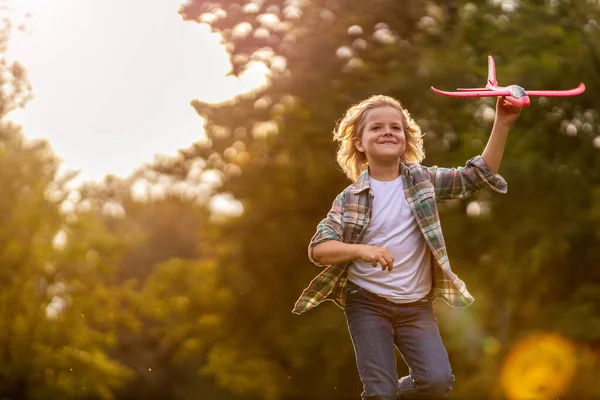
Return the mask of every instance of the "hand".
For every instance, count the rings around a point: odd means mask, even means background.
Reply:
[[[394,262],[394,258],[392,254],[386,248],[367,245],[358,245],[358,258],[364,261],[368,262],[376,269],[378,262],[384,270],[388,269],[390,271],[392,270]]]
[[[521,109],[511,105],[506,101],[504,96],[500,96],[502,97],[498,97],[496,108],[496,121],[505,125],[508,126],[512,125],[516,120],[520,114]]]

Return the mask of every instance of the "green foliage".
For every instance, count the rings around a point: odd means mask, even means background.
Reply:
[[[477,301],[468,309],[436,308],[457,381],[453,393],[455,399],[504,398],[499,378],[507,355],[522,338],[539,331],[559,333],[575,345],[578,370],[567,395],[582,399],[598,397],[600,306],[600,132],[598,86],[599,7],[593,2],[580,0],[548,2],[526,1],[473,3],[462,1],[326,1],[300,2],[272,0],[247,5],[224,1],[191,0],[180,11],[185,18],[210,20],[231,53],[233,75],[241,73],[254,60],[270,66],[270,85],[222,104],[191,103],[206,122],[207,138],[191,145],[173,159],[164,159],[124,180],[113,177],[69,191],[69,176],[59,177],[58,161],[45,142],[26,142],[16,126],[0,125],[0,388],[0,398],[74,398],[271,400],[354,399],[361,392],[352,347],[342,312],[330,303],[299,317],[290,313],[295,299],[319,270],[308,262],[306,248],[318,222],[325,215],[335,195],[349,183],[335,162],[331,130],[350,104],[379,92],[398,97],[425,131],[426,165],[458,166],[483,150],[491,127],[489,117],[494,99],[461,100],[436,96],[429,86],[445,89],[484,85],[487,73],[487,54],[495,56],[500,84],[516,83],[530,89],[569,88],[584,80],[588,91],[577,98],[536,99],[512,128],[501,169],[510,186],[506,196],[481,193],[466,201],[441,203],[441,215],[453,268],[466,282]],[[219,192],[230,193],[244,204],[244,214],[233,219],[211,219],[207,201],[213,192],[197,177],[209,170],[224,178]],[[1,62],[0,117],[26,101],[25,74]],[[141,181],[149,193],[138,195]]]
[[[210,384],[198,385],[198,379],[205,364],[215,341],[226,335],[224,313],[231,305],[231,294],[229,289],[219,284],[216,264],[206,261],[202,262],[173,259],[159,265],[145,283],[143,289],[134,296],[130,305],[135,310],[142,323],[138,328],[122,332],[118,355],[137,372],[137,380],[123,394],[123,398],[148,398],[148,396],[174,396],[173,391],[174,386],[180,388],[175,398],[192,398],[196,395],[208,394],[213,390]]]
[[[108,235],[104,227],[85,215],[68,219],[59,206],[70,193],[65,186],[69,179],[56,177],[59,164],[46,142],[26,142],[17,127],[3,124],[0,129],[0,185],[3,189],[0,205],[2,220],[0,227],[0,262],[2,266],[0,300],[0,347],[2,351],[0,369],[0,394],[8,398],[37,398],[42,399],[92,397],[106,399],[114,398],[113,391],[124,383],[129,375],[129,370],[108,356],[106,350],[115,345],[115,330],[119,298],[114,286],[114,258],[118,256],[120,248],[118,241]]]
[[[597,148],[593,144],[599,128],[595,90],[598,83],[596,47],[598,7],[590,2],[520,2],[516,7],[462,2],[313,2],[301,4],[267,1],[256,7],[227,2],[192,1],[181,13],[190,20],[212,12],[211,25],[231,51],[234,75],[244,70],[250,61],[263,60],[271,69],[270,86],[223,104],[194,103],[197,112],[206,119],[207,139],[183,151],[184,165],[202,157],[208,169],[220,169],[226,178],[222,191],[230,192],[244,204],[245,215],[223,226],[223,237],[230,239],[232,250],[219,258],[234,292],[237,312],[244,311],[245,318],[236,320],[231,329],[243,353],[243,338],[251,336],[263,351],[265,361],[276,360],[288,376],[306,377],[290,385],[273,375],[269,385],[282,393],[281,398],[332,398],[357,394],[352,386],[342,395],[332,382],[352,370],[352,356],[344,353],[349,344],[337,348],[334,356],[320,358],[318,349],[331,346],[331,338],[346,335],[343,318],[332,319],[329,311],[320,309],[313,316],[289,317],[289,310],[300,291],[318,271],[306,262],[306,244],[336,193],[348,184],[335,163],[330,131],[348,106],[372,94],[383,93],[398,97],[426,131],[427,165],[457,166],[482,151],[491,127],[485,111],[494,105],[492,99],[468,100],[442,98],[431,93],[429,86],[448,88],[483,85],[487,74],[487,54],[495,56],[500,84],[516,83],[531,89],[573,87],[582,79],[589,90],[577,98],[535,100],[512,130],[502,169],[511,189],[506,197],[483,193],[463,203],[444,204],[442,218],[454,269],[465,279],[478,301],[470,310],[438,310],[451,326],[443,326],[459,382],[456,396],[501,393],[497,375],[506,350],[531,329],[555,331],[593,347],[598,341],[592,333],[598,308],[597,300],[576,294],[598,280],[597,208],[592,201],[599,185]],[[239,370],[210,369],[225,386],[241,378]],[[498,341],[500,351],[487,356],[486,366],[480,366],[487,337]],[[567,315],[581,316],[580,329],[567,329]],[[473,201],[482,213],[468,217],[466,207]],[[293,347],[300,347],[312,363],[300,361]],[[280,18],[272,26],[266,16],[272,12]],[[238,24],[251,24],[246,35]],[[472,338],[467,344],[462,338],[468,331]],[[265,398],[263,390],[247,388]],[[460,358],[465,350],[473,356]]]

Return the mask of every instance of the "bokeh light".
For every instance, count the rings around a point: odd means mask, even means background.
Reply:
[[[575,372],[576,366],[575,350],[570,341],[559,335],[551,333],[542,333],[529,336],[517,343],[511,350],[505,360],[501,373],[501,381],[506,397],[510,400],[547,400],[554,399],[563,394],[569,388]]]

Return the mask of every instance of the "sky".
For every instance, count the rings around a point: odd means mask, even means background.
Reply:
[[[156,154],[171,155],[203,137],[203,122],[190,105],[190,100],[197,99],[210,102],[220,102],[265,83],[264,69],[256,68],[249,71],[241,80],[226,76],[230,66],[225,50],[219,43],[219,36],[211,33],[207,25],[184,21],[177,12],[182,0],[149,1],[145,0],[8,0],[16,20],[26,11],[33,15],[26,20],[26,32],[14,32],[9,45],[9,58],[19,61],[28,71],[34,97],[24,109],[12,113],[9,118],[23,126],[25,137],[47,139],[65,167],[80,170],[80,180],[101,180],[107,173],[124,177],[145,163],[151,162]]]

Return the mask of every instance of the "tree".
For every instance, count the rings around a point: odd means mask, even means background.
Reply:
[[[134,371],[134,378],[118,392],[118,398],[131,399],[163,398],[184,399],[201,397],[228,399],[228,393],[215,386],[214,379],[203,371],[209,351],[225,333],[223,329],[225,313],[230,311],[231,290],[220,281],[220,272],[213,258],[226,244],[215,242],[216,228],[210,221],[204,193],[199,192],[193,182],[175,182],[159,179],[150,171],[141,168],[126,180],[108,176],[102,183],[86,183],[81,191],[92,201],[91,206],[96,209],[113,210],[103,216],[102,222],[115,238],[128,244],[118,265],[119,280],[125,291],[122,306],[132,317],[129,324],[122,324],[117,334],[117,345],[110,354]],[[176,166],[165,162],[162,167],[173,172],[177,170]]]
[[[115,261],[122,245],[108,235],[92,214],[64,214],[61,208],[69,193],[65,186],[69,179],[57,177],[58,162],[46,142],[28,142],[22,137],[19,128],[4,124],[0,128],[0,184],[3,189],[0,210],[3,222],[0,231],[0,261],[2,265],[1,318],[2,333],[0,339],[4,362],[0,382],[0,391],[4,397],[63,398],[76,398],[87,394],[101,398],[112,398],[112,390],[122,384],[128,376],[128,370],[107,356],[106,350],[114,344],[114,334],[117,322],[118,294],[114,279]]]
[[[26,140],[19,127],[2,120],[7,113],[23,105],[29,97],[29,88],[23,68],[17,63],[9,63],[4,57],[10,26],[5,20],[0,35],[0,185],[2,192],[0,199],[0,286],[0,359],[0,396],[4,398],[35,398],[42,399],[91,397],[109,399],[113,397],[113,390],[126,382],[129,371],[105,353],[114,343],[114,332],[119,296],[114,284],[114,262],[121,248],[120,243],[110,238],[93,213],[73,211],[79,204],[76,194],[66,186],[73,174],[58,174],[60,164],[47,142]]]
[[[2,73],[0,76],[0,119],[10,112],[16,109],[24,106],[31,97],[31,88],[26,75],[26,71],[22,65],[17,62],[12,62],[6,59],[6,52],[13,26],[10,19],[4,15],[4,11],[9,10],[9,7],[3,5],[4,1],[0,5],[0,70]]]
[[[192,1],[181,12],[187,19],[205,21],[220,34],[231,55],[233,75],[241,72],[253,61],[262,61],[271,68],[268,87],[218,106],[194,101],[195,110],[206,119],[207,138],[183,152],[188,162],[202,158],[208,167],[222,171],[226,179],[222,190],[231,192],[244,203],[245,215],[227,225],[227,236],[239,238],[237,247],[222,259],[240,306],[247,316],[230,327],[241,337],[231,348],[240,348],[251,334],[263,358],[282,369],[270,379],[282,398],[350,396],[351,391],[343,392],[353,359],[344,342],[343,321],[328,308],[295,320],[287,314],[297,294],[316,271],[305,267],[305,245],[329,205],[322,200],[331,198],[347,184],[335,165],[330,133],[333,123],[350,104],[378,91],[400,98],[426,132],[427,164],[458,165],[482,150],[490,128],[490,100],[468,101],[436,97],[427,89],[434,83],[437,87],[478,86],[485,82],[487,54],[495,55],[501,83],[517,83],[532,87],[568,88],[582,80],[589,86],[585,95],[567,99],[542,99],[524,112],[511,134],[502,170],[511,187],[508,196],[490,196],[486,192],[462,204],[448,203],[441,214],[454,267],[479,299],[469,310],[439,312],[446,321],[450,356],[471,353],[472,357],[456,357],[457,395],[481,397],[500,390],[496,377],[502,365],[502,357],[515,341],[535,329],[549,329],[590,346],[598,345],[594,333],[598,304],[597,269],[588,266],[598,265],[597,207],[593,206],[598,184],[598,107],[593,96],[597,82],[598,7],[588,2],[498,2],[482,5],[466,2],[318,2],[304,3],[272,1],[241,3]],[[571,392],[582,397],[593,395],[595,388],[576,381]],[[488,336],[500,342],[500,351],[483,352]],[[234,374],[234,367],[215,371],[218,377]],[[598,370],[598,363],[585,366],[588,376]],[[471,318],[472,328],[460,328],[461,321]],[[570,315],[577,315],[578,324],[570,323]],[[345,372],[345,382],[333,390]],[[475,335],[469,344],[463,336]],[[481,356],[489,360],[480,367]]]

